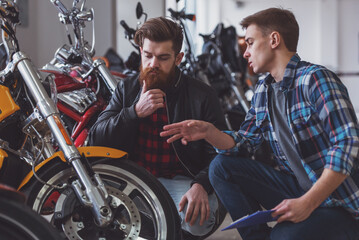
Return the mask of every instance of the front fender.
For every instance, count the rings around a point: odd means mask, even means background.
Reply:
[[[99,157],[116,158],[120,158],[127,157],[127,153],[123,151],[117,149],[105,147],[91,146],[87,147],[78,147],[78,150],[82,156],[84,154],[85,157]],[[59,151],[55,153],[50,157],[43,161],[35,167],[35,171],[38,172],[41,168],[47,164],[52,164],[49,162],[55,159],[58,159],[64,162],[67,162],[62,151]],[[21,190],[33,177],[34,179],[34,175],[32,171],[30,171],[23,180],[17,190]],[[2,162],[2,151],[0,148],[0,165]]]
[[[4,159],[9,156],[7,154],[3,149],[0,149],[0,170],[3,164]]]

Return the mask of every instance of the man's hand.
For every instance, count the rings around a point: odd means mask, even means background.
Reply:
[[[173,135],[173,136],[168,139],[166,142],[171,143],[179,139],[181,139],[182,144],[186,145],[190,141],[196,141],[201,139],[205,139],[207,135],[207,131],[208,131],[210,127],[210,123],[198,120],[186,120],[184,121],[164,126],[164,131],[160,133],[160,137],[165,137]]]
[[[280,216],[277,220],[278,223],[285,221],[290,221],[296,223],[303,221],[309,217],[311,213],[315,210],[316,207],[311,203],[305,200],[305,198],[301,197],[300,198],[290,199],[286,199],[284,200],[278,205],[274,208],[275,212],[272,213],[272,216],[275,217]]]
[[[187,209],[185,216],[185,221],[190,223],[191,227],[194,224],[200,212],[201,216],[200,221],[200,225],[204,225],[202,224],[207,220],[208,220],[210,214],[210,210],[208,198],[208,195],[204,188],[200,184],[196,183],[192,185],[192,186],[186,193],[182,198],[179,204],[179,212],[183,211],[184,207],[188,202]]]
[[[143,85],[139,101],[136,103],[135,108],[136,113],[139,118],[143,118],[148,116],[150,115],[158,109],[164,107],[164,99],[165,94],[162,90],[158,89],[155,89],[147,90],[147,87],[145,81],[143,81]]]
[[[234,139],[229,135],[222,132],[218,129],[211,123],[199,120],[186,120],[181,122],[170,124],[163,127],[164,131],[160,133],[160,137],[165,137],[172,136],[166,140],[169,144],[181,138],[182,145],[187,145],[187,143],[191,141],[195,141],[203,139],[213,146],[219,149],[229,149],[234,147],[235,145]]]

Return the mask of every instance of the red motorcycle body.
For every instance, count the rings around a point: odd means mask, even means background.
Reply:
[[[109,100],[109,96],[102,96],[103,91],[97,91],[98,83],[96,82],[102,80],[92,75],[89,76],[84,80],[76,76],[76,72],[72,72],[68,75],[60,71],[48,70],[42,70],[42,71],[54,74],[58,97],[57,107],[63,117],[64,115],[65,124],[73,127],[69,131],[76,147],[80,147],[83,146],[87,138],[89,130],[99,114],[102,111],[106,108]],[[122,79],[126,77],[124,74],[116,72],[111,72],[115,77]]]

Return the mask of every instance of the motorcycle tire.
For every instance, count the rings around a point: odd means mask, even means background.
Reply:
[[[48,222],[42,217],[33,211],[27,206],[12,199],[0,198],[0,238],[3,240],[49,240],[47,239],[58,240],[65,238],[60,237],[60,233]]]
[[[180,239],[181,235],[180,219],[174,203],[169,194],[158,180],[144,169],[133,162],[129,160],[119,159],[97,158],[91,159],[89,158],[92,168],[102,179],[110,196],[123,205],[113,206],[111,201],[110,206],[114,215],[114,220],[109,226],[102,228],[97,226],[94,222],[91,211],[82,205],[77,198],[71,187],[65,189],[60,191],[36,181],[29,184],[24,191],[28,196],[27,204],[35,211],[43,215],[48,215],[54,225],[63,230],[68,239],[84,239],[88,240],[95,239],[125,239],[129,240],[138,238],[145,239]],[[59,163],[51,164],[38,173],[41,179],[52,185],[59,185],[77,177],[74,171],[68,164]]]

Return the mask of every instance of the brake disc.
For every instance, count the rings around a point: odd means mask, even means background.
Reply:
[[[130,198],[119,190],[108,185],[106,188],[112,199],[110,205],[113,215],[112,223],[105,227],[98,227],[94,221],[91,213],[88,209],[81,206],[76,207],[75,204],[70,204],[73,206],[71,210],[71,216],[65,218],[62,222],[63,231],[68,239],[97,239],[105,240],[116,239],[133,240],[138,238],[141,227],[141,221],[140,214],[137,207]],[[56,209],[63,208],[57,204],[64,206],[66,205],[66,199],[63,201],[58,201],[56,205]],[[69,197],[69,202],[74,197]]]

